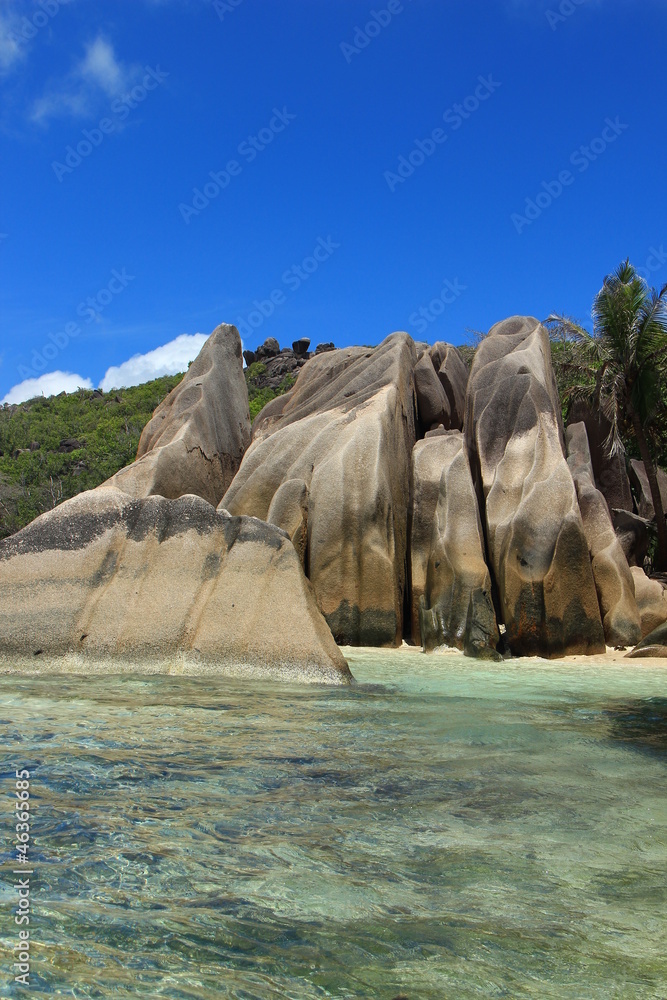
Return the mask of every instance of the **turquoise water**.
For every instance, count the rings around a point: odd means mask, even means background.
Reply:
[[[349,689],[172,677],[0,677],[3,790],[13,796],[15,768],[30,768],[33,851],[30,990],[12,984],[10,949],[17,941],[10,808],[4,810],[1,996],[236,998],[240,1000],[407,997],[411,1000],[486,998],[663,998],[667,996],[665,863],[667,856],[667,672],[642,660],[623,665],[477,664],[465,658],[381,652],[349,655],[359,685]]]

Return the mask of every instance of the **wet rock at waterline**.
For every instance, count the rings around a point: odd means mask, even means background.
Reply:
[[[483,504],[490,563],[496,581],[510,648],[514,654],[552,657],[567,654],[604,652],[604,636],[589,553],[572,477],[565,459],[559,400],[551,363],[548,335],[537,319],[516,316],[494,326],[477,350],[469,378],[466,402],[466,436],[470,460]]]
[[[626,557],[614,531],[604,496],[594,485],[594,477],[586,426],[582,421],[568,426],[566,433],[568,464],[574,481],[585,534],[592,562],[592,568],[602,616],[606,644],[610,646],[635,646],[642,634],[640,615],[635,598],[635,586]]]
[[[462,649],[468,656],[500,658],[497,652],[499,636],[491,593],[491,578],[484,559],[484,542],[475,493],[462,434],[455,430],[417,443],[413,451],[413,497],[411,541],[411,600],[413,641],[428,651],[443,645]]]
[[[244,514],[266,519],[280,489],[292,479],[304,483],[307,490],[307,540],[306,569],[320,607],[338,643],[358,645],[397,645],[401,642],[406,575],[410,458],[416,435],[416,410],[413,371],[417,359],[414,344],[409,335],[397,332],[375,349],[351,348],[320,352],[305,363],[292,390],[268,403],[255,422],[252,443],[231,486],[220,503],[233,514]]]
[[[234,326],[222,324],[209,337],[183,379],[160,404],[142,433],[135,462],[116,473],[107,483],[136,498],[157,495],[173,499],[185,494],[197,494],[215,506],[231,483],[250,440],[251,433],[247,390],[243,370],[240,335]]]
[[[173,501],[157,496],[137,500],[114,488],[102,487],[79,495],[35,520],[20,532],[0,542],[0,654],[6,656],[72,655],[86,663],[103,660],[130,661],[136,673],[158,661],[172,660],[172,672],[180,672],[179,656],[188,657],[189,671],[276,675],[285,679],[348,682],[349,670],[316,604],[311,586],[304,576],[295,549],[285,533],[256,519],[229,516],[192,494]]]

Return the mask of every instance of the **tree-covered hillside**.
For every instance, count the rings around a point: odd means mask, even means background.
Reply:
[[[37,516],[78,493],[98,486],[124,466],[134,461],[141,432],[157,406],[182,379],[184,374],[163,377],[134,387],[102,393],[98,390],[81,390],[48,398],[38,397],[20,404],[0,406],[0,539],[14,533]],[[266,385],[265,366],[258,364],[245,370],[250,402],[251,419],[271,399],[289,389],[295,380],[290,374],[285,376],[276,388]]]

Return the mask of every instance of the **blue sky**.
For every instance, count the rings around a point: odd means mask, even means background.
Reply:
[[[418,340],[459,342],[514,312],[545,317],[554,310],[588,321],[591,302],[604,276],[627,254],[655,286],[667,283],[665,161],[667,0],[312,0],[0,0],[0,140],[2,144],[0,402],[87,385],[124,385],[185,367],[218,322],[237,323],[249,349],[272,335],[285,347],[301,336],[338,345],[377,343],[394,330],[407,330]]]

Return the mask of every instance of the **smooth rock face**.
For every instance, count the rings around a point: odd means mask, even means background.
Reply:
[[[468,655],[500,659],[497,649],[499,635],[492,600],[490,575],[484,559],[484,542],[475,493],[462,434],[452,430],[441,436],[417,442],[413,451],[413,498],[411,544],[411,600],[413,641],[428,651],[443,645],[459,648]]]
[[[173,501],[157,496],[136,500],[114,488],[101,487],[71,499],[0,543],[0,654],[25,656],[75,654],[87,661],[132,661],[136,673],[154,661],[186,654],[206,672],[244,671],[339,683],[349,680],[349,671],[315,603],[312,589],[303,574],[294,547],[283,532],[253,519],[232,517],[218,511],[200,497],[189,495]]]
[[[667,620],[667,596],[662,585],[659,581],[650,579],[640,567],[630,567],[635,586],[636,601],[639,609],[641,620],[641,630],[642,638],[646,636]]]
[[[566,433],[568,461],[575,485],[585,533],[592,561],[592,568],[602,616],[606,645],[611,646],[635,646],[642,636],[639,610],[636,604],[634,582],[627,560],[614,531],[604,496],[596,489],[586,427],[582,421],[568,426]]]
[[[639,515],[648,520],[655,520],[655,512],[648,480],[643,463],[635,459],[630,459],[630,477],[637,496],[637,506]],[[667,513],[667,475],[663,470],[658,468],[657,473],[658,485],[663,505],[663,510]]]
[[[517,316],[495,325],[477,349],[468,384],[465,427],[470,459],[483,503],[490,562],[498,589],[510,649],[517,655],[559,656],[567,654],[604,652],[604,636],[589,553],[572,477],[565,459],[559,400],[552,369],[548,335],[537,319]]]
[[[624,510],[632,512],[634,508],[628,475],[623,455],[609,456],[606,443],[611,426],[607,418],[600,412],[593,412],[585,401],[575,400],[570,409],[568,417],[568,424],[583,422],[586,428],[594,476],[593,483],[604,496],[611,514],[615,510]]]
[[[406,583],[407,529],[409,502],[410,457],[415,440],[416,410],[413,376],[416,354],[412,338],[397,332],[375,349],[351,348],[319,353],[305,363],[292,390],[268,403],[255,422],[252,444],[221,505],[233,514],[248,514],[265,520],[280,488],[291,480],[299,480],[307,489],[307,542],[306,569],[320,607],[337,641],[342,644],[397,645],[401,643],[403,606]]]
[[[308,535],[307,529],[308,517],[308,503],[309,493],[305,481],[298,479],[290,479],[283,483],[275,493],[271,502],[266,519],[268,523],[279,527],[288,534],[298,554],[302,566],[305,570]]]
[[[626,655],[633,658],[644,657],[667,657],[667,622],[664,622],[644,637],[640,643],[630,652]]]
[[[239,467],[244,453],[250,442],[250,422],[247,391],[243,370],[240,337],[235,327],[223,323],[214,330],[181,382],[158,407],[142,433],[135,462],[115,474],[107,483],[136,498],[158,495],[173,499],[186,494],[197,494],[215,506],[226,491]]]
[[[439,379],[445,391],[448,402],[449,422],[447,426],[452,429],[462,430],[465,414],[465,399],[469,373],[466,365],[458,351],[453,345],[439,342],[434,345],[431,353],[432,359],[438,373]]]
[[[449,406],[445,392],[434,367],[429,353],[425,351],[414,368],[414,378],[419,418],[422,427],[425,431],[442,423],[444,427],[449,427]]]

